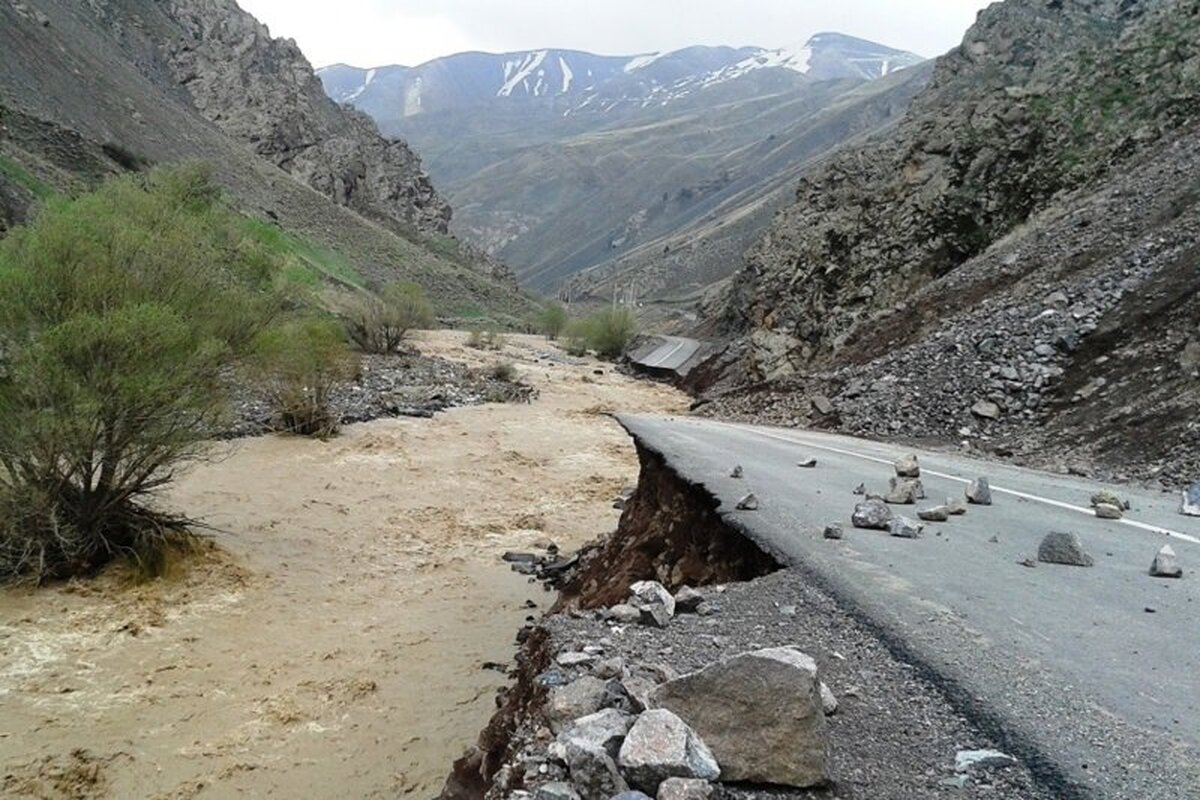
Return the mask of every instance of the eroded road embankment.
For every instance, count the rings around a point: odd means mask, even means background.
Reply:
[[[992,477],[994,505],[972,506],[965,516],[928,524],[921,538],[907,539],[848,527],[844,540],[826,541],[821,532],[828,522],[848,522],[861,481],[872,491],[885,492],[900,448],[841,437],[692,420],[622,418],[642,452],[643,482],[661,495],[662,469],[677,479],[678,501],[699,509],[716,552],[742,554],[747,540],[789,569],[784,572],[827,599],[831,613],[822,618],[820,603],[794,604],[836,629],[849,626],[933,694],[935,705],[921,714],[922,726],[877,732],[899,746],[917,746],[950,716],[962,723],[965,738],[990,740],[1019,757],[1035,783],[1004,796],[1175,798],[1200,794],[1200,666],[1194,610],[1200,602],[1194,571],[1177,580],[1152,578],[1147,569],[1158,548],[1170,541],[1188,566],[1199,558],[1196,522],[1177,515],[1178,497],[1118,487],[1132,506],[1121,520],[1100,520],[1087,505],[1097,486],[1080,480],[994,465],[951,454],[922,453],[923,477],[932,505],[962,493],[966,482],[981,475]],[[636,497],[615,536],[584,561],[573,599],[584,607],[610,602],[629,578],[655,578],[670,586],[691,579],[653,553],[702,551],[694,542],[680,550],[681,531],[662,524],[674,516],[638,518]],[[615,650],[639,659],[672,659],[693,644],[697,630],[650,634],[640,647],[630,647],[621,626],[560,618],[546,622],[552,648],[607,638]],[[1037,562],[1039,541],[1051,531],[1076,531],[1096,561],[1090,569]],[[753,644],[774,641],[752,614],[748,623],[724,614],[680,623],[719,637],[706,658],[713,660],[749,625]],[[816,659],[833,672],[848,668],[856,686],[887,695],[901,709],[911,700],[903,685],[877,681],[881,667],[853,665],[817,652]],[[932,776],[953,757],[926,757],[919,779],[903,791],[877,784],[862,797],[918,797],[941,786]],[[834,746],[834,759],[864,750],[861,735]],[[789,642],[809,651],[823,641],[816,631],[799,631],[808,637]],[[736,511],[738,500],[753,491],[758,510]],[[778,585],[789,580],[777,574],[746,586]],[[853,783],[854,768],[833,778]],[[623,573],[614,567],[628,562],[642,566]],[[816,457],[813,469],[797,466]]]
[[[831,786],[815,790],[760,789],[748,786],[724,787],[731,797],[860,798],[874,800],[918,800],[937,797],[1048,798],[1071,797],[1024,765],[966,775],[954,771],[958,751],[1003,748],[1010,742],[965,712],[934,674],[910,664],[870,621],[853,612],[806,570],[788,567],[789,554],[760,538],[702,482],[676,468],[670,456],[637,436],[640,471],[637,491],[628,503],[615,533],[583,553],[579,569],[565,587],[555,613],[528,628],[514,683],[476,747],[457,763],[443,795],[448,800],[504,796],[575,778],[551,752],[553,710],[548,705],[551,687],[600,674],[610,683],[606,696],[618,709],[635,711],[644,686],[702,668],[738,653],[776,646],[795,646],[814,657],[839,706],[828,719]],[[671,589],[698,585],[704,598],[701,614],[676,614],[664,629],[614,620],[605,607],[625,600],[631,582],[655,579]],[[556,662],[558,654],[595,652],[596,662],[568,667]]]
[[[493,404],[453,410],[432,419],[393,419],[352,426],[330,442],[273,436],[221,444],[211,462],[192,468],[170,492],[170,505],[220,528],[210,553],[170,580],[129,587],[116,575],[42,590],[0,592],[0,796],[49,798],[264,797],[354,798],[434,795],[451,764],[487,722],[505,675],[482,665],[512,661],[514,631],[553,597],[508,570],[498,558],[507,549],[534,549],[551,541],[568,551],[614,526],[613,498],[636,479],[637,463],[631,442],[607,413],[630,404],[667,413],[684,408],[687,399],[667,388],[630,379],[597,362],[567,358],[538,337],[512,337],[500,353],[467,349],[465,333],[424,335],[417,345],[425,352],[481,369],[505,360],[540,393],[532,404]]]

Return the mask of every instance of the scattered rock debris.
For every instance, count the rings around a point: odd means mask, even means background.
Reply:
[[[1085,550],[1078,534],[1071,532],[1052,532],[1045,537],[1038,548],[1038,561],[1051,564],[1085,567],[1093,567],[1094,559]]]
[[[1183,577],[1183,570],[1171,545],[1164,545],[1159,551],[1155,557],[1150,568],[1150,575],[1154,577],[1175,579]]]

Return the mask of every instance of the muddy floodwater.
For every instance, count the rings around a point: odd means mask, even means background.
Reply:
[[[606,411],[680,412],[687,401],[673,390],[623,377],[596,363],[538,358],[550,348],[538,337],[512,337],[503,355],[466,349],[461,333],[425,334],[421,349],[482,366],[506,359],[542,394],[532,405],[492,405],[454,410],[430,420],[384,420],[351,427],[330,443],[271,436],[216,447],[213,460],[189,470],[163,501],[216,527],[213,547],[165,580],[133,586],[119,574],[37,591],[0,591],[0,796],[47,798],[305,797],[316,798],[430,797],[438,791],[450,765],[487,721],[505,676],[482,665],[512,661],[514,633],[527,615],[541,613],[551,596],[503,567],[499,554],[552,541],[567,549],[616,526],[612,498],[637,477],[634,448]]]

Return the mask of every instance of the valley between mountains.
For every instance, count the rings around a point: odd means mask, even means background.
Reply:
[[[845,0],[881,42],[834,30],[770,31],[768,46],[723,44],[723,29],[661,50],[553,48],[449,51],[423,63],[313,63],[350,20],[358,54],[412,9],[403,2],[388,11],[233,0],[0,0],[0,796],[44,800],[436,797],[440,800],[1176,800],[1200,796],[1200,4],[1200,0],[1002,0],[983,6],[946,53],[918,53],[908,5]],[[466,37],[468,0],[429,13]],[[298,41],[272,33],[316,10],[327,16]]]

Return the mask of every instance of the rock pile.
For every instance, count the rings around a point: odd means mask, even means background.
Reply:
[[[387,356],[366,355],[356,382],[337,387],[332,394],[331,403],[343,425],[391,417],[430,417],[449,408],[495,402],[528,402],[537,396],[536,389],[524,384],[500,380],[451,361],[410,352]],[[260,435],[280,429],[267,397],[242,385],[235,385],[233,404],[234,417],[232,427],[224,434],[231,438]]]
[[[545,712],[555,739],[547,750],[548,760],[536,765],[537,796],[577,797],[581,800],[606,800],[633,790],[652,797],[704,800],[712,795],[713,780],[750,781],[801,787],[820,785],[828,780],[825,715],[836,712],[837,699],[819,680],[815,661],[795,648],[783,647],[742,653],[722,660],[697,672],[680,677],[663,667],[627,667],[622,659],[600,660],[604,645],[597,644],[558,653],[554,666],[534,680],[549,689]],[[640,594],[662,601],[652,586],[642,586]]]

